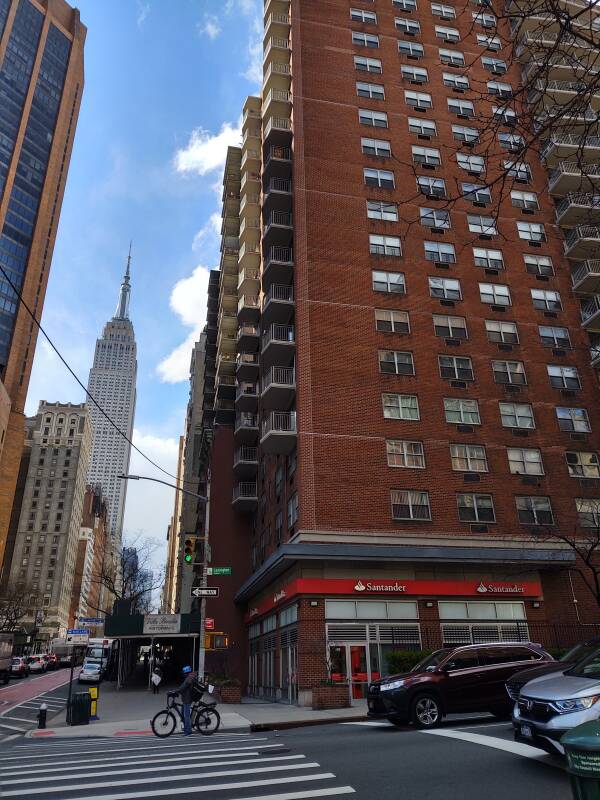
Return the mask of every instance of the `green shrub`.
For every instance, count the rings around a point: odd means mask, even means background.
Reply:
[[[433,652],[432,650],[414,651],[407,651],[399,650],[386,654],[385,659],[387,663],[387,673],[393,675],[410,671],[415,665]]]

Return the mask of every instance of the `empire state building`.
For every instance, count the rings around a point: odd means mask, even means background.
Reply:
[[[119,429],[131,440],[133,432],[136,397],[137,360],[133,325],[129,317],[131,255],[129,255],[115,314],[106,324],[101,337],[96,342],[94,362],[89,375],[88,390]],[[93,436],[90,467],[87,479],[91,485],[100,485],[109,503],[108,519],[115,555],[120,553],[122,545],[122,533],[127,483],[117,476],[128,473],[131,445],[115,428],[92,401],[88,400],[92,424]]]

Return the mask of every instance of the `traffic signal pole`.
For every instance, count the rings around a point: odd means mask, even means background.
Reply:
[[[207,584],[207,570],[210,550],[209,545],[210,515],[210,492],[211,484],[209,471],[207,483],[207,494],[205,506],[204,545],[202,552],[202,573],[200,583],[201,587],[206,588]],[[201,680],[204,677],[206,652],[205,643],[206,598],[204,596],[201,600],[200,638],[198,653],[198,676]]]

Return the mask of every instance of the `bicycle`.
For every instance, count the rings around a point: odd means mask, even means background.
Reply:
[[[215,707],[216,702],[206,703],[201,700],[197,700],[192,703],[191,712],[191,727],[203,735],[210,735],[216,732],[220,726],[220,716]],[[151,721],[151,726],[154,734],[159,738],[166,738],[176,731],[177,725],[176,713],[179,717],[182,725],[184,720],[182,703],[177,703],[174,696],[167,696],[167,708],[157,713]]]

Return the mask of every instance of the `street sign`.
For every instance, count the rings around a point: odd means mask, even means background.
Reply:
[[[215,622],[214,618],[205,618],[204,624],[205,630],[214,630],[215,626]]]
[[[99,625],[104,624],[104,619],[97,617],[78,617],[78,621],[82,624],[91,625]]]
[[[206,572],[207,576],[216,576],[223,575],[230,576],[232,573],[232,567],[207,567]]]
[[[198,598],[203,597],[219,597],[219,587],[194,587],[191,591],[191,596]]]
[[[68,629],[67,632],[66,642],[72,644],[87,644],[89,637],[89,630],[85,629]]]

